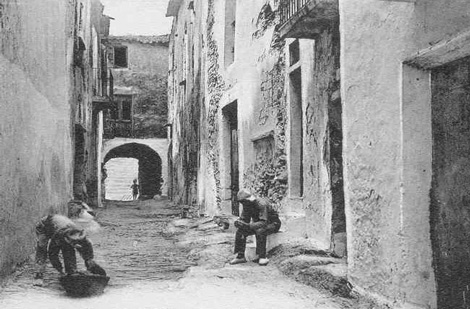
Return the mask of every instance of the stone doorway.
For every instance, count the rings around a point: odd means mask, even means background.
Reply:
[[[129,143],[114,148],[108,152],[104,159],[105,164],[110,160],[116,158],[133,158],[138,160],[138,182],[140,186],[140,191],[139,195],[141,199],[151,198],[162,193],[162,185],[163,181],[162,176],[162,161],[160,157],[153,149],[146,145],[135,143]]]
[[[432,138],[433,142],[432,155],[432,180],[430,213],[431,231],[431,237],[437,286],[438,308],[470,308],[470,247],[469,243],[470,235],[470,56],[433,69],[431,75],[432,103]]]
[[[223,108],[223,114],[227,124],[226,128],[229,142],[231,144],[227,147],[230,167],[230,183],[231,205],[231,214],[238,216],[239,214],[239,204],[236,198],[236,196],[239,190],[239,163],[238,140],[238,132],[237,101],[234,101]]]

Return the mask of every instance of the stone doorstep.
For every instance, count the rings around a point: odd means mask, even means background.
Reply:
[[[298,255],[282,261],[280,264],[280,268],[288,270],[293,269],[298,269],[296,270],[306,269],[310,267],[317,266],[321,266],[333,264],[346,265],[345,260],[339,258],[335,258],[327,256],[322,256],[306,254]],[[343,275],[338,273],[337,275]]]
[[[334,294],[344,297],[349,297],[351,291],[351,287],[348,283],[347,278],[347,265],[344,259],[325,256],[305,255],[299,255],[285,260],[280,263],[279,267],[283,273],[292,275],[301,282],[317,288],[323,289]],[[254,235],[247,238],[247,244],[245,252],[245,256],[249,262],[256,258],[256,239]],[[283,232],[269,235],[267,242],[267,251],[269,251],[283,242],[287,233]]]
[[[278,232],[270,235],[269,234],[267,238],[266,251],[268,252],[277,246],[283,243],[286,235],[286,233],[282,231]],[[245,256],[248,260],[252,260],[256,258],[257,257],[256,252],[256,237],[253,235],[247,237],[247,243],[245,252]]]
[[[347,236],[345,232],[341,233],[337,233],[333,234],[332,253],[339,257],[345,257],[347,254]]]
[[[347,265],[344,259],[328,257],[326,256],[304,255],[299,255],[286,259],[279,264],[279,269],[285,274],[293,277],[302,283],[325,290],[339,296],[346,297],[350,297],[351,287],[347,280]]]
[[[299,239],[303,238],[304,234],[305,218],[303,215],[296,213],[284,213],[280,215],[281,223],[281,227],[279,232],[269,235],[268,234],[266,248],[268,252],[279,245],[288,242],[293,239]],[[256,239],[254,235],[247,237],[247,244],[245,252],[245,257],[249,260],[256,259]]]
[[[347,263],[334,263],[330,264],[313,266],[307,268],[299,271],[296,275],[302,277],[302,281],[312,286],[323,289],[336,295],[344,297],[350,297],[350,295],[352,288],[347,279]]]

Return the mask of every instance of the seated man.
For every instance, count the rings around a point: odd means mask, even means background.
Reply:
[[[86,268],[91,272],[95,274],[106,275],[106,272],[93,260],[94,256],[91,242],[87,239],[85,231],[77,226],[71,219],[61,215],[56,214],[44,217],[37,223],[36,228],[37,239],[36,256],[36,269],[34,285],[42,286],[47,257],[48,256],[54,268],[61,274],[71,274],[77,271],[75,248],[84,259]],[[91,216],[86,205],[81,207],[79,212],[76,209],[78,205],[69,203],[69,215],[76,219],[83,217]],[[65,273],[64,272],[59,257],[59,251],[62,251],[65,267]]]
[[[250,235],[256,235],[256,252],[259,258],[258,264],[263,266],[268,264],[269,261],[266,257],[266,245],[267,235],[278,232],[280,228],[281,224],[278,214],[272,207],[267,200],[261,198],[257,198],[247,191],[245,190],[240,190],[237,196],[237,200],[242,204],[243,208],[240,218],[234,224],[237,228],[235,240],[235,248],[234,253],[238,255],[229,263],[232,264],[246,263],[245,253],[246,243],[246,237]]]

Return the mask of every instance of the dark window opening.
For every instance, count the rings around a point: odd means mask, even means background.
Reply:
[[[114,107],[116,108],[112,108],[110,111],[110,115],[111,119],[116,120],[118,119],[118,108]]]
[[[236,4],[236,0],[226,0],[225,5],[225,48],[224,52],[225,58],[225,66],[227,67],[234,62],[235,56],[235,34]]]
[[[125,68],[128,67],[127,54],[127,47],[114,47],[114,65],[117,67],[121,67]]]
[[[299,40],[296,40],[290,44],[289,47],[289,52],[290,64],[291,66],[297,63],[300,59],[300,55]]]
[[[132,114],[132,107],[131,102],[127,101],[123,101],[125,102],[122,102],[122,119],[125,120],[131,120]]]

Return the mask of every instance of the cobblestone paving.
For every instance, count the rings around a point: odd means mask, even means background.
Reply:
[[[21,267],[0,291],[0,309],[96,309],[204,309],[237,308],[264,309],[268,308],[291,309],[315,309],[366,308],[335,303],[333,299],[317,290],[284,277],[274,265],[261,267],[251,262],[239,265],[228,265],[227,261],[232,257],[233,237],[233,230],[222,230],[209,219],[178,219],[180,211],[169,205],[168,201],[115,202],[109,203],[107,208],[98,210],[98,220],[101,225],[101,231],[91,236],[94,245],[96,261],[105,268],[111,278],[110,284],[102,295],[79,299],[66,296],[59,284],[57,272],[49,267],[46,274],[46,287],[32,287],[33,272],[30,263]],[[79,268],[85,268],[81,260]]]
[[[165,231],[167,223],[179,216],[179,210],[172,207],[164,200],[157,202],[153,201],[107,202],[105,208],[97,210],[97,220],[101,226],[100,230],[90,236],[94,246],[95,259],[107,272],[111,278],[109,288],[131,284],[135,281],[173,280],[181,278],[188,267],[196,265],[195,261],[188,255],[191,249],[190,247],[175,246],[176,236]],[[17,270],[13,277],[6,283],[0,293],[14,293],[26,289],[39,289],[31,286],[33,274],[33,264],[29,262]],[[61,290],[61,286],[57,283],[58,273],[49,265],[46,271],[44,289]],[[77,255],[80,270],[85,270],[82,259]]]
[[[174,235],[165,232],[165,228],[168,222],[179,215],[179,210],[172,208],[164,201],[158,203],[144,202],[131,202],[109,203],[107,208],[98,212],[98,221],[102,226],[103,231],[93,239],[98,263],[102,263],[115,284],[124,284],[134,280],[178,279],[189,266],[195,265],[195,262],[188,258],[189,248],[175,246],[176,240]]]

